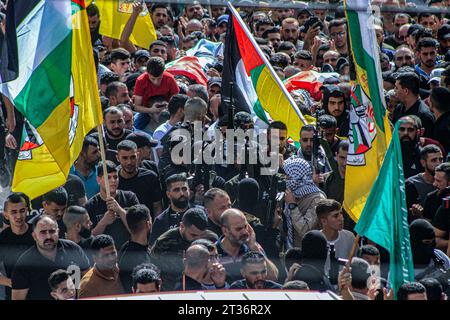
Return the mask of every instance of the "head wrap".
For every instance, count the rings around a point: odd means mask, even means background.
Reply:
[[[299,158],[290,158],[285,161],[284,166],[285,173],[291,178],[286,181],[287,187],[292,191],[295,197],[300,198],[312,193],[320,192],[320,189],[314,184],[313,179],[313,174],[311,165],[306,160]]]

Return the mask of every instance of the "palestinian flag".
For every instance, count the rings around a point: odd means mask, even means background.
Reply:
[[[227,32],[224,53],[224,67],[221,92],[223,101],[228,100],[232,97],[237,112],[246,111],[267,124],[270,119],[284,122],[288,128],[288,135],[298,141],[301,127],[308,122],[302,114],[299,109],[268,61],[234,7],[229,2],[230,16]],[[233,92],[231,92],[230,82],[233,82]],[[221,105],[226,106],[226,102]]]
[[[301,89],[308,91],[308,92],[314,100],[319,101],[322,99],[322,93],[320,89],[323,85],[323,83],[326,79],[334,76],[335,75],[339,76],[339,74],[333,73],[319,73],[315,71],[309,70],[311,71],[304,71],[300,72],[285,80],[283,82],[288,92],[290,92]]]
[[[198,58],[194,56],[186,56],[177,60],[170,65],[172,66],[166,68],[166,71],[170,73],[175,76],[177,75],[181,75],[185,76],[191,80],[195,81],[196,84],[200,84],[206,87],[208,81]]]
[[[14,172],[12,190],[26,193],[31,198],[35,198],[65,183],[70,168],[81,150],[85,135],[100,123],[101,110],[87,17],[84,0],[17,0],[9,2],[15,6],[19,74],[17,79],[1,85],[0,91],[10,99],[17,110],[25,116],[25,120],[19,155]]]

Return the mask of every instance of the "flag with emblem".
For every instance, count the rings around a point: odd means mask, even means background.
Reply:
[[[93,2],[98,8],[101,21],[99,32],[102,35],[115,39],[120,39],[122,32],[131,16],[133,10],[132,6],[135,0],[97,0]],[[129,40],[134,44],[145,49],[149,49],[151,43],[157,39],[156,32],[149,12],[144,3],[143,6],[143,11],[139,14]]]
[[[31,199],[39,196],[65,183],[71,166],[80,153],[84,138],[88,132],[101,122],[101,109],[89,30],[84,0],[14,0],[18,53],[18,79],[1,84],[0,91],[12,101],[16,109],[24,115],[25,119],[19,153],[14,172],[12,190],[26,193]]]
[[[391,133],[384,99],[378,46],[373,26],[374,18],[371,12],[366,9],[370,7],[370,0],[348,0],[344,2],[350,40],[356,73],[356,81],[352,87],[349,114],[350,119],[349,142],[345,180],[344,207],[346,211],[354,221],[358,220],[366,204],[367,198],[378,174],[391,137]]]
[[[302,125],[315,121],[303,115],[259,47],[247,27],[234,7],[229,3],[230,14],[224,50],[224,67],[221,92],[223,101],[228,100],[232,97],[237,111],[246,111],[252,114],[256,120],[267,123],[270,119],[284,122],[287,126],[289,136],[298,142]],[[229,85],[233,82],[233,88]]]

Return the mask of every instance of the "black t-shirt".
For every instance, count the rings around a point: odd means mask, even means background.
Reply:
[[[446,232],[446,234],[447,239],[450,231],[450,209],[443,208],[445,207],[441,205],[438,209],[434,218],[433,222],[433,226],[436,228]]]
[[[35,242],[32,236],[32,228],[30,224],[28,229],[25,233],[21,235],[17,235],[12,232],[11,228],[7,228],[0,233],[0,263],[3,262],[6,274],[6,276],[10,279],[15,265],[20,256],[28,249],[33,246]],[[10,300],[11,295],[11,291],[10,287],[5,287],[7,291],[5,291],[7,300]]]
[[[153,203],[156,202],[161,201],[162,197],[162,193],[159,180],[157,175],[152,171],[142,168],[138,168],[138,173],[134,177],[127,179],[123,177],[119,174],[119,182],[118,189],[124,190],[131,191],[135,193],[140,203],[146,205],[151,212],[153,217],[155,213],[153,211]]]
[[[82,180],[78,176],[71,174],[69,174],[68,178],[64,186],[64,187],[68,194],[68,206],[77,205],[79,205],[78,202],[79,199],[85,197],[86,193],[85,186]]]
[[[151,244],[155,243],[156,239],[169,230],[179,227],[181,221],[184,214],[188,209],[196,206],[189,204],[185,211],[179,212],[175,212],[170,206],[154,219],[154,221],[151,234],[149,239]]]
[[[152,262],[161,270],[161,276],[163,280],[162,285],[162,291],[173,290],[177,281],[181,275],[183,270],[183,253],[190,247],[190,242],[185,240],[181,235],[179,227],[168,231],[159,237],[151,249],[151,256]]]
[[[88,200],[85,207],[88,212],[94,228],[103,217],[107,210],[106,202],[101,198],[100,193],[99,193]],[[115,222],[105,228],[104,234],[112,236],[115,242],[116,247],[120,247],[129,239],[130,235],[128,231],[124,225],[119,217],[117,217]],[[134,205],[139,204],[139,201],[137,197],[133,192],[129,191],[117,190],[117,193],[115,199],[121,207],[125,210]]]
[[[126,293],[131,293],[132,281],[132,272],[134,268],[140,264],[145,263],[151,262],[150,255],[150,250],[148,246],[144,246],[130,240],[124,244],[120,250],[118,257],[119,257],[118,262],[119,263],[120,277],[122,284]]]
[[[156,173],[159,179],[159,177],[158,164],[157,166],[156,162],[148,160],[143,160],[140,167],[141,167],[145,169],[150,170]]]
[[[29,289],[26,300],[52,300],[50,294],[51,290],[48,284],[48,279],[51,273],[59,269],[66,269],[70,266],[74,265],[79,267],[81,272],[89,269],[89,262],[87,257],[80,246],[71,241],[60,239],[57,244],[57,254],[54,262],[41,255],[36,246],[33,246],[23,253],[17,262],[12,275],[12,289]]]

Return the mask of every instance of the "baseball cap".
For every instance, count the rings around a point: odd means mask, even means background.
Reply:
[[[141,58],[150,58],[150,53],[146,50],[141,49],[141,50],[136,51],[134,55],[135,60],[139,60]]]
[[[208,81],[208,88],[214,85],[217,85],[221,87],[222,81],[223,80],[219,77],[211,77]]]
[[[298,13],[297,16],[297,17],[301,15],[303,13],[308,13],[309,16],[313,16],[314,15],[312,11],[306,7],[306,8],[301,9]]]
[[[220,15],[222,16],[218,17],[217,21],[217,25],[219,26],[223,23],[225,22],[228,23],[229,16],[225,14],[226,15]]]
[[[407,32],[407,36],[409,36],[414,32],[417,30],[423,30],[425,29],[422,25],[418,24],[414,24],[409,27]]]
[[[439,84],[440,82],[440,77],[435,77],[431,78],[428,82],[428,84],[433,83]]]
[[[135,142],[138,148],[142,148],[146,146],[150,147],[154,147],[158,145],[158,142],[154,140],[150,139],[150,138],[147,134],[140,132],[134,132],[129,134],[126,138],[128,140]]]
[[[445,24],[439,28],[437,34],[438,41],[439,40],[450,39],[450,25],[446,24]]]

